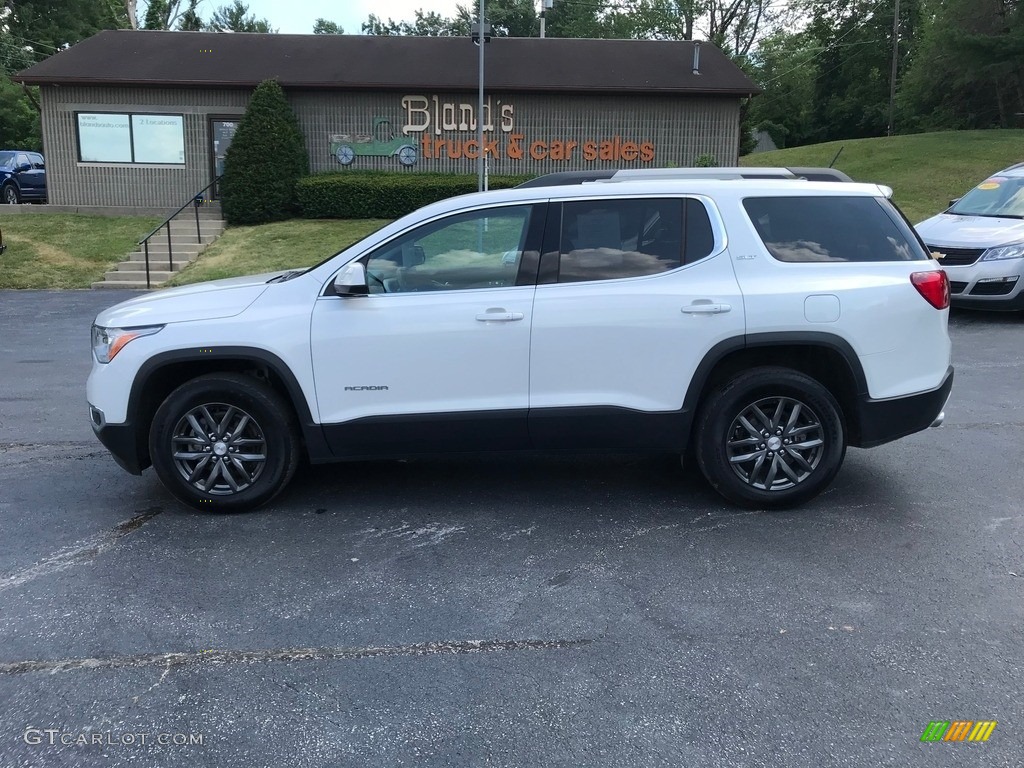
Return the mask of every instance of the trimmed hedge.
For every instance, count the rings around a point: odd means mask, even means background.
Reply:
[[[304,218],[366,219],[392,219],[400,217],[428,204],[454,196],[477,191],[477,176],[473,174],[403,173],[379,171],[341,171],[309,176],[298,181],[296,188],[296,197]],[[509,188],[535,177],[531,175],[489,176],[489,190]]]

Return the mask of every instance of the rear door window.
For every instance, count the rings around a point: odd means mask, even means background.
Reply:
[[[894,206],[883,198],[823,196],[819,197],[785,197],[747,198],[743,204],[758,234],[771,255],[779,261],[800,263],[815,262],[871,262],[924,260],[928,258],[918,239]]]

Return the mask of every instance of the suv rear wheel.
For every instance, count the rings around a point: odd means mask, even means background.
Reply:
[[[840,407],[831,393],[816,380],[795,370],[779,367],[759,367],[739,374],[709,396],[698,417],[695,439],[699,466],[711,485],[727,499],[743,506],[762,508],[784,508],[798,505],[814,497],[829,485],[841,466],[846,451],[846,435]]]
[[[299,460],[299,439],[289,405],[269,386],[252,377],[233,373],[203,375],[182,385],[172,392],[156,411],[150,431],[149,446],[153,466],[164,485],[180,500],[201,510],[229,512],[249,510],[267,502],[283,489],[293,476]]]

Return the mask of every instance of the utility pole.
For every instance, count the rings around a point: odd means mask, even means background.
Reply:
[[[554,0],[542,0],[541,4],[540,23],[540,38],[545,38],[546,22],[546,12],[553,8]]]
[[[485,191],[487,187],[485,169],[484,114],[484,76],[485,72],[484,63],[484,55],[486,39],[485,20],[485,0],[479,0],[477,35],[477,43],[479,47],[478,66],[478,106],[477,117],[478,139],[478,191]]]
[[[896,82],[898,70],[898,47],[900,12],[900,0],[895,0],[893,32],[893,48],[890,89],[889,110],[889,115],[887,135],[890,136],[894,135],[894,123]]]

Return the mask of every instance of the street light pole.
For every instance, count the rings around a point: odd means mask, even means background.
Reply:
[[[898,71],[898,53],[900,10],[900,0],[895,0],[894,11],[893,40],[893,48],[890,86],[889,115],[887,135],[891,137],[894,133],[895,100],[896,92],[896,83]]]
[[[478,109],[477,116],[478,138],[478,191],[485,191],[487,186],[485,172],[484,114],[484,61],[485,39],[485,0],[479,0],[478,27],[478,44],[479,48],[478,67],[479,82],[478,87]]]

